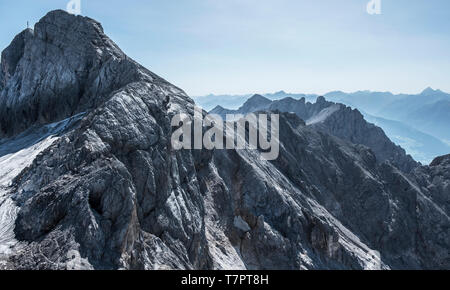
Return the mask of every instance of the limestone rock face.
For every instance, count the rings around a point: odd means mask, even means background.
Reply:
[[[59,131],[58,137],[12,180],[4,192],[18,207],[14,231],[17,242],[5,255],[0,252],[0,267],[19,269],[450,269],[449,247],[448,162],[442,157],[430,167],[418,167],[408,175],[389,162],[380,162],[372,149],[332,135],[300,119],[297,112],[280,113],[280,157],[273,161],[263,161],[258,150],[174,150],[171,145],[171,118],[178,113],[193,115],[194,103],[185,93],[129,59],[103,34],[98,23],[90,19],[56,11],[50,13],[37,24],[34,31],[25,32],[22,57],[9,56],[2,60],[2,78],[4,86],[0,99],[0,117],[4,136],[0,146],[18,138],[18,132],[72,116],[80,111],[85,112],[78,122]],[[315,105],[307,105],[305,112],[312,118],[334,111],[323,98]],[[68,48],[75,38],[80,51]],[[34,113],[25,118],[17,118],[23,111]],[[22,47],[20,38],[11,45]],[[41,110],[44,101],[50,111]],[[76,37],[70,35],[70,30],[78,33]],[[69,77],[60,77],[64,71]]]
[[[418,201],[417,211],[419,216],[417,223],[421,225],[424,229],[420,240],[421,246],[438,254],[433,258],[434,262],[448,268],[448,263],[450,258],[448,246],[450,244],[448,219],[450,210],[450,156],[446,155],[435,159],[430,166],[424,166],[417,168],[414,172],[415,180],[423,194]],[[434,235],[441,237],[435,241],[428,238]],[[430,258],[422,254],[423,259],[429,260]]]

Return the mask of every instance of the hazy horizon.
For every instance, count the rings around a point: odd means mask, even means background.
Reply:
[[[393,0],[382,0],[382,15],[369,15],[366,10],[367,0],[334,1],[330,0],[312,1],[300,0],[234,0],[224,1],[202,0],[158,1],[120,1],[82,1],[82,16],[88,16],[102,23],[106,33],[131,57],[165,79],[183,89],[191,96],[201,96],[211,94],[250,94],[256,92],[275,92],[280,91],[322,94],[332,91],[354,92],[364,90],[411,94],[417,94],[427,87],[450,92],[450,2],[442,0],[421,1]],[[28,20],[31,27],[50,10],[65,9],[68,0],[52,0],[42,1],[19,0],[12,2],[0,1],[0,10],[7,11],[0,21],[5,33],[0,36],[0,46],[3,50],[18,32],[25,28]]]
[[[435,88],[428,86],[414,93],[408,93],[400,92],[396,93],[389,91],[383,91],[365,90],[349,91],[337,90],[327,91],[323,93],[319,93],[309,92],[308,93],[302,92],[292,92],[284,90],[280,90],[269,92],[253,92],[232,94],[222,93],[217,94],[215,93],[210,93],[202,95],[192,95],[192,97],[197,97],[220,96],[222,95],[227,96],[235,96],[256,95],[254,94],[263,95],[267,95],[280,93],[284,93],[290,95],[302,95],[300,94],[323,96],[327,94],[337,92],[341,92],[345,94],[353,94],[362,92],[377,93],[391,93],[394,95],[418,95],[422,93],[427,89],[431,89],[435,91],[440,91],[449,95],[450,93],[446,91],[439,88]]]

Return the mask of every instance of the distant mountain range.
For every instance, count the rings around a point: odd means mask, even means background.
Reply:
[[[386,134],[395,144],[399,145],[403,148],[416,160],[425,164],[428,164],[436,157],[450,152],[450,145],[429,134],[427,134],[404,123],[399,121],[390,120],[379,117],[375,117],[369,114],[362,112],[366,120],[382,128]]]
[[[276,111],[290,113],[294,113],[304,121],[306,125],[317,130],[334,136],[354,144],[364,145],[372,149],[379,162],[389,161],[398,168],[406,172],[409,172],[418,165],[402,148],[394,144],[385,134],[381,128],[367,122],[359,111],[341,104],[326,101],[324,97],[318,97],[316,103],[306,102],[305,97],[298,100],[289,97],[279,100],[272,101],[260,95],[255,95],[248,100],[237,110],[228,110],[218,106],[209,112],[218,115],[225,119],[227,114],[246,114],[259,111]]]
[[[192,97],[197,105],[201,106],[204,110],[209,111],[217,106],[221,106],[225,108],[232,109],[237,109],[247,101],[254,94],[232,95],[219,95],[209,94],[211,95]],[[270,100],[277,100],[289,97],[295,99],[299,99],[304,98],[309,101],[313,101],[320,95],[312,94],[295,94],[287,93],[283,91],[278,91],[280,92],[265,94],[260,94]]]
[[[358,109],[367,113],[373,116],[380,117],[385,119],[399,121],[425,133],[432,135],[444,142],[449,143],[450,139],[450,130],[448,130],[450,122],[450,94],[444,92],[440,90],[435,90],[431,88],[427,88],[422,93],[415,95],[410,95],[404,94],[394,95],[388,92],[385,93],[364,91],[349,94],[341,92],[334,92],[326,94],[325,98],[331,101],[340,102]]]
[[[393,94],[389,92],[382,92],[360,91],[353,93],[347,93],[339,91],[331,92],[324,95],[326,100],[344,104],[357,109],[363,114],[366,120],[382,128],[388,137],[395,143],[402,146],[414,159],[425,164],[430,163],[434,157],[445,154],[450,153],[450,132],[448,128],[450,124],[450,94],[427,87],[422,93],[416,95],[406,94]],[[247,95],[222,96],[210,95],[201,97],[193,97],[197,104],[208,110],[215,109],[216,113],[220,108],[239,109],[251,96]],[[318,96],[314,94],[294,94],[281,91],[276,93],[260,95],[271,101],[281,100],[287,98],[298,100],[304,97],[307,102],[313,103]]]

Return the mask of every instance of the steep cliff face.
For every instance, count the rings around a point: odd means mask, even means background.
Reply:
[[[306,102],[305,97],[298,100],[291,98],[287,98],[280,100],[272,101],[259,95],[255,95],[246,102],[242,107],[237,110],[230,110],[220,107],[214,108],[210,113],[217,114],[224,118],[228,114],[246,114],[262,110],[277,110],[281,112],[291,112],[296,114],[302,119],[306,121],[307,125],[326,133],[340,138],[355,144],[360,144],[368,147],[373,150],[379,162],[389,161],[398,168],[408,173],[421,164],[414,161],[412,157],[406,154],[405,150],[399,146],[395,145],[385,134],[382,129],[366,121],[360,112],[344,105],[326,101],[324,97],[318,97],[315,103]]]
[[[30,163],[9,179],[0,195],[0,210],[5,196],[16,208],[17,214],[12,220],[15,226],[7,251],[0,252],[0,267],[20,269],[379,269],[449,268],[449,213],[445,198],[449,178],[435,178],[446,173],[446,161],[436,161],[436,167],[420,167],[409,177],[389,163],[379,163],[372,150],[330,135],[306,123],[293,113],[280,113],[280,158],[270,162],[262,160],[257,150],[174,150],[171,146],[171,118],[178,113],[193,115],[194,103],[185,93],[130,60],[101,32],[99,24],[91,19],[72,16],[60,10],[43,17],[25,43],[23,55],[31,54],[34,61],[21,57],[13,74],[2,70],[6,79],[0,102],[9,104],[9,113],[0,110],[0,120],[9,122],[2,134],[13,136],[1,139],[0,146],[20,142],[30,133],[15,134],[31,126],[31,131],[43,124],[70,117],[81,110],[76,122],[50,133],[58,136],[41,148]],[[56,59],[46,54],[35,54],[28,51],[44,51],[55,45],[67,49],[73,38],[69,34],[73,31],[85,31],[76,39],[88,52],[67,59],[63,57]],[[67,91],[60,83],[67,84],[63,79],[56,79],[54,68],[71,70],[85,66],[88,76],[74,73],[71,85]],[[58,87],[60,92],[47,100],[61,111],[49,114],[39,110],[43,100]],[[22,94],[22,89],[13,88],[28,70],[31,94]],[[36,118],[18,119],[12,112],[20,112],[24,107],[35,113]],[[311,118],[330,107],[320,101],[324,108],[310,108]],[[90,65],[76,64],[97,59],[101,55],[102,60]],[[0,158],[14,152],[0,150]],[[76,102],[64,104],[65,97]],[[14,62],[1,59],[9,67]]]

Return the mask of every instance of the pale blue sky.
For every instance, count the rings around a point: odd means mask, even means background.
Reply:
[[[82,0],[82,15],[91,17],[101,22],[107,34],[131,57],[192,95],[221,94],[263,93],[284,90],[289,92],[322,93],[334,90],[352,91],[369,90],[416,93],[428,86],[450,92],[450,0],[382,0],[382,15],[369,15],[366,11],[367,0],[154,0],[108,0]],[[0,0],[0,48],[5,48],[15,35],[25,28],[27,19],[33,24],[50,10],[66,7],[68,0]]]

